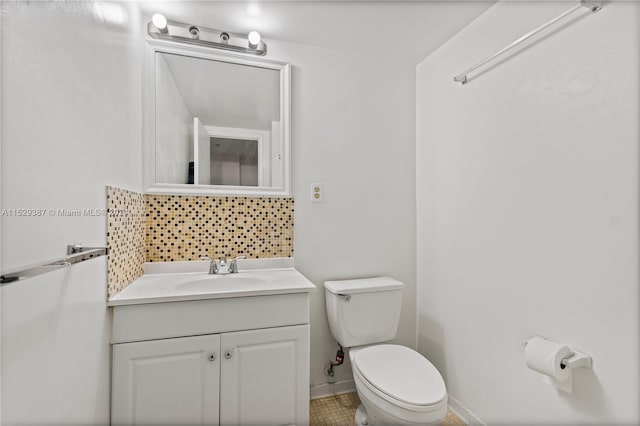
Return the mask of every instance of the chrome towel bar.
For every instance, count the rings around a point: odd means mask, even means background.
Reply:
[[[602,1],[585,0],[581,0],[578,4],[572,7],[553,19],[531,31],[497,52],[481,61],[475,65],[469,68],[462,73],[454,77],[453,80],[462,84],[466,84],[468,74],[484,65],[513,48],[555,23],[582,7],[588,8],[592,12],[594,13],[602,9]]]
[[[108,251],[107,247],[84,247],[79,244],[71,244],[67,246],[67,256],[63,258],[57,259],[12,270],[3,273],[0,277],[0,286],[15,282],[24,279],[32,277],[63,268],[71,266],[71,265],[95,258],[106,255]]]

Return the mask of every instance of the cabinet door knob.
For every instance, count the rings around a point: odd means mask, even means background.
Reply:
[[[231,356],[233,356],[231,351],[229,350],[227,350],[224,355],[226,359],[229,359],[233,357]]]
[[[208,360],[211,362],[215,361],[216,359],[216,354],[214,353],[210,353],[208,356]]]

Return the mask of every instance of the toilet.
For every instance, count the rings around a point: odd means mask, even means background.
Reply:
[[[355,421],[357,425],[433,425],[441,423],[447,415],[447,393],[443,378],[431,362],[415,351],[405,346],[385,343],[395,337],[400,317],[403,283],[387,276],[361,279],[324,282],[327,311],[331,332],[340,345],[348,349],[357,393],[362,403],[357,409]]]

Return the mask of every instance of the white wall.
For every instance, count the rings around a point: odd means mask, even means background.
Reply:
[[[479,73],[464,87],[452,82],[452,76],[568,8],[572,3],[541,2],[537,3],[500,2],[417,66],[417,162],[419,350],[432,360],[444,375],[450,394],[485,422],[494,424],[537,423],[638,423],[638,181],[640,16],[637,2],[607,2],[596,16],[584,11],[553,30],[553,34]],[[521,342],[534,332],[585,351],[593,356],[593,370],[576,370],[573,394],[567,395],[540,381],[540,376],[525,367]]]
[[[141,190],[141,126],[140,122],[141,64],[138,18],[129,6],[116,3],[88,3],[2,2],[2,208],[105,208],[105,184]],[[106,308],[106,260],[101,258],[2,288],[2,424],[105,424],[109,422],[110,317]],[[56,217],[47,215],[38,218],[2,217],[2,270],[9,269],[64,255],[67,243],[105,244],[105,217]]]
[[[194,116],[188,109],[181,93],[163,55],[156,55],[156,94],[156,115],[155,119],[156,127],[156,182],[161,183],[185,184],[188,180],[189,162],[193,160],[193,136]]]
[[[326,383],[321,367],[334,357],[336,345],[328,330],[322,286],[324,280],[388,274],[407,283],[398,342],[415,347],[415,208],[414,191],[415,67],[409,62],[399,63],[296,44],[269,41],[269,58],[293,63],[292,136],[293,194],[296,199],[296,266],[319,287],[312,300],[312,384]],[[76,208],[104,206],[104,187],[106,183],[140,190],[140,95],[141,57],[137,17],[116,4],[100,4],[111,18],[125,17],[125,24],[113,24],[107,19],[93,18],[93,4],[3,4],[2,74],[3,96],[2,208]],[[3,423],[104,423],[108,420],[109,324],[104,302],[106,295],[104,258],[2,289]],[[35,219],[11,218],[2,221],[3,269],[62,255],[67,242],[104,243],[105,219],[48,217]],[[321,204],[310,204],[310,183],[324,182],[326,201]],[[338,380],[351,377],[349,365],[338,370]]]
[[[337,345],[328,328],[322,283],[326,280],[388,275],[407,283],[397,341],[415,348],[415,171],[414,166],[415,92],[415,66],[409,62],[385,61],[377,57],[356,55],[304,45],[266,40],[269,47],[268,58],[292,62],[292,189],[295,199],[295,266],[318,287],[311,300],[311,384],[316,386],[326,383],[323,366],[334,358]],[[311,204],[311,183],[324,183],[325,202]],[[338,369],[337,380],[346,380],[352,377],[349,364]]]

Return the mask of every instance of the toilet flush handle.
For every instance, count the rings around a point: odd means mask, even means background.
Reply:
[[[349,302],[351,298],[351,295],[347,294],[337,294],[338,296],[342,298],[346,301]]]

